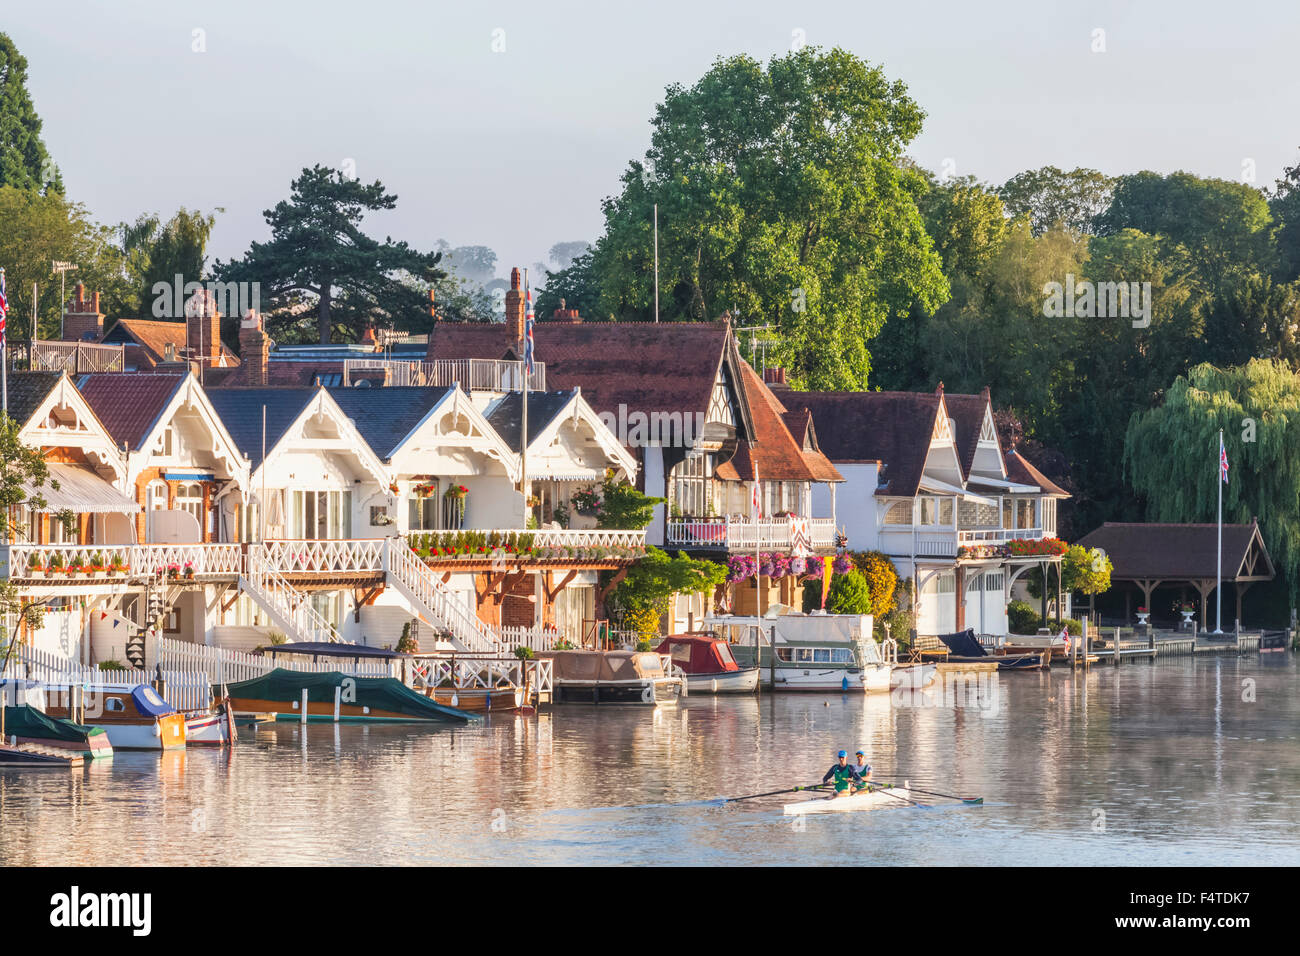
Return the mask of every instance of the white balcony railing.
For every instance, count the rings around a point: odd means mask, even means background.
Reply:
[[[479,359],[451,359],[428,361],[376,358],[344,360],[343,385],[348,388],[363,379],[371,381],[382,378],[382,384],[393,386],[449,387],[458,383],[463,391],[479,390],[501,392],[518,391],[523,380],[524,363],[518,361]],[[544,363],[535,363],[528,382],[531,390],[546,391],[546,372]]]
[[[672,518],[667,523],[667,545],[675,547],[746,551],[764,548],[792,547],[798,533],[796,523],[789,518],[753,521],[728,517],[717,518]],[[813,548],[826,549],[834,547],[836,528],[834,519],[828,518],[799,519],[807,522],[808,544]]]
[[[1021,539],[1028,540],[1036,540],[1047,536],[1042,528],[1024,528],[1018,529],[996,528],[986,529],[960,529],[957,533],[960,545],[985,544],[1003,544],[1009,541]]]
[[[137,577],[154,575],[172,578],[206,578],[235,576],[241,568],[241,545],[234,543],[220,544],[53,545],[16,544],[9,546],[9,575],[12,580],[32,582],[106,578]],[[116,572],[111,568],[116,561],[121,561],[122,570]]]

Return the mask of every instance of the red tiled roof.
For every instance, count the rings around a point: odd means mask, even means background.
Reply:
[[[1217,524],[1107,523],[1077,541],[1078,545],[1089,548],[1101,548],[1113,563],[1112,577],[1117,579],[1181,581],[1188,580],[1214,580],[1217,576]],[[1222,562],[1225,582],[1248,576],[1272,580],[1274,570],[1261,536],[1254,574],[1246,566],[1251,546],[1258,532],[1258,524],[1223,524]]]
[[[1046,477],[1014,448],[1005,452],[1004,459],[1008,475],[1008,480],[1018,483],[1038,486],[1045,494],[1067,498],[1072,496]]]
[[[716,475],[723,480],[753,480],[756,465],[761,481],[840,481],[845,480],[818,449],[806,451],[803,442],[812,421],[805,408],[800,414],[806,415],[802,432],[797,439],[790,431],[787,409],[766,385],[748,363],[741,361],[741,392],[749,410],[754,432],[754,441],[740,440],[734,458],[718,466]]]
[[[100,342],[123,341],[137,345],[141,350],[144,361],[140,362],[141,366],[151,368],[164,360],[167,345],[173,345],[178,358],[187,345],[185,321],[174,321],[131,319],[120,319],[101,336]],[[221,352],[228,366],[239,364],[239,358],[223,343]]]
[[[182,373],[130,372],[87,373],[75,381],[78,389],[118,445],[128,445],[133,450],[141,447],[185,377]]]
[[[581,388],[584,399],[597,411],[617,414],[620,403],[630,412],[706,412],[728,339],[728,324],[720,322],[659,323],[627,322],[537,323],[534,328],[535,358],[546,366],[548,391]],[[428,359],[497,359],[517,357],[504,324],[438,322],[429,337]]]

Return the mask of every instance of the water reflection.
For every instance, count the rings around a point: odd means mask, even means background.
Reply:
[[[0,861],[6,864],[365,863],[928,863],[1300,863],[1300,699],[1295,658],[1280,661],[1244,658],[1193,659],[1076,671],[999,675],[960,694],[697,697],[660,711],[566,705],[530,718],[501,713],[470,729],[284,723],[245,728],[233,753],[198,748],[161,754],[120,753],[77,774],[0,771]],[[986,797],[983,808],[952,805],[809,818],[801,824],[781,814],[781,797],[719,806],[709,800],[816,782],[838,749],[866,749],[879,781],[907,780],[918,788]],[[1254,694],[1237,692],[1249,678]]]

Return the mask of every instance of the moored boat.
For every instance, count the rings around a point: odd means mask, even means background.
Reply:
[[[846,812],[908,806],[910,793],[908,788],[894,788],[874,788],[853,793],[846,792],[785,805],[783,809],[784,815],[793,815]]]
[[[717,635],[731,641],[731,652],[741,667],[758,663],[760,684],[780,691],[837,692],[843,693],[888,692],[891,688],[892,659],[872,637],[873,618],[869,615],[816,615],[789,614],[765,618],[720,616],[706,619],[704,623]],[[773,661],[773,639],[775,643],[775,665]]]
[[[668,655],[673,664],[681,668],[685,674],[688,689],[692,693],[716,694],[751,693],[757,691],[759,680],[759,668],[755,666],[741,668],[735,660],[727,643],[710,636],[695,634],[668,635],[657,648],[657,654]]]
[[[186,717],[162,698],[153,687],[143,684],[105,684],[78,685],[75,689],[81,696],[84,714],[81,718],[87,725],[103,728],[114,750],[145,750],[156,751],[183,749],[186,745]],[[46,714],[70,720],[74,687],[64,684],[44,684],[48,703]]]
[[[931,662],[895,665],[891,673],[891,689],[920,689],[926,687],[935,680],[938,672],[938,664]]]
[[[50,716],[30,703],[4,707],[4,741],[15,741],[18,745],[33,744],[96,759],[111,758],[114,752],[108,736],[102,728],[74,723],[73,721]]]
[[[1051,649],[1033,650],[1020,653],[990,654],[977,640],[973,630],[969,630],[938,636],[949,649],[950,653],[945,659],[945,663],[996,663],[998,670],[1038,670],[1050,667]]]
[[[228,700],[218,705],[211,713],[192,713],[186,715],[187,745],[230,746],[238,739],[232,710]]]
[[[278,720],[303,720],[303,699],[306,703],[306,720],[310,722],[329,721],[439,722],[463,724],[480,718],[463,710],[442,705],[391,677],[360,677],[337,672],[310,672],[276,668],[263,676],[227,685],[231,709],[237,714],[256,714],[275,713]]]
[[[652,652],[567,650],[544,652],[537,656],[552,658],[555,701],[561,703],[621,704],[647,706],[675,704],[684,691],[684,680],[667,672],[659,655]]]

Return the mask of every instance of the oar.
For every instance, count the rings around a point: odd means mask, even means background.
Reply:
[[[774,791],[744,796],[728,798],[721,798],[721,803],[743,801],[763,797],[805,791],[814,790],[820,788],[823,784],[816,784],[812,785],[797,786],[790,788]]]
[[[886,789],[885,785],[874,785],[868,784],[867,787],[868,792],[877,792],[895,799],[919,807],[928,808],[927,805],[899,796]]]
[[[969,805],[976,805],[983,804],[983,797],[964,797],[937,792],[908,786],[909,791],[934,796],[958,800]]]

